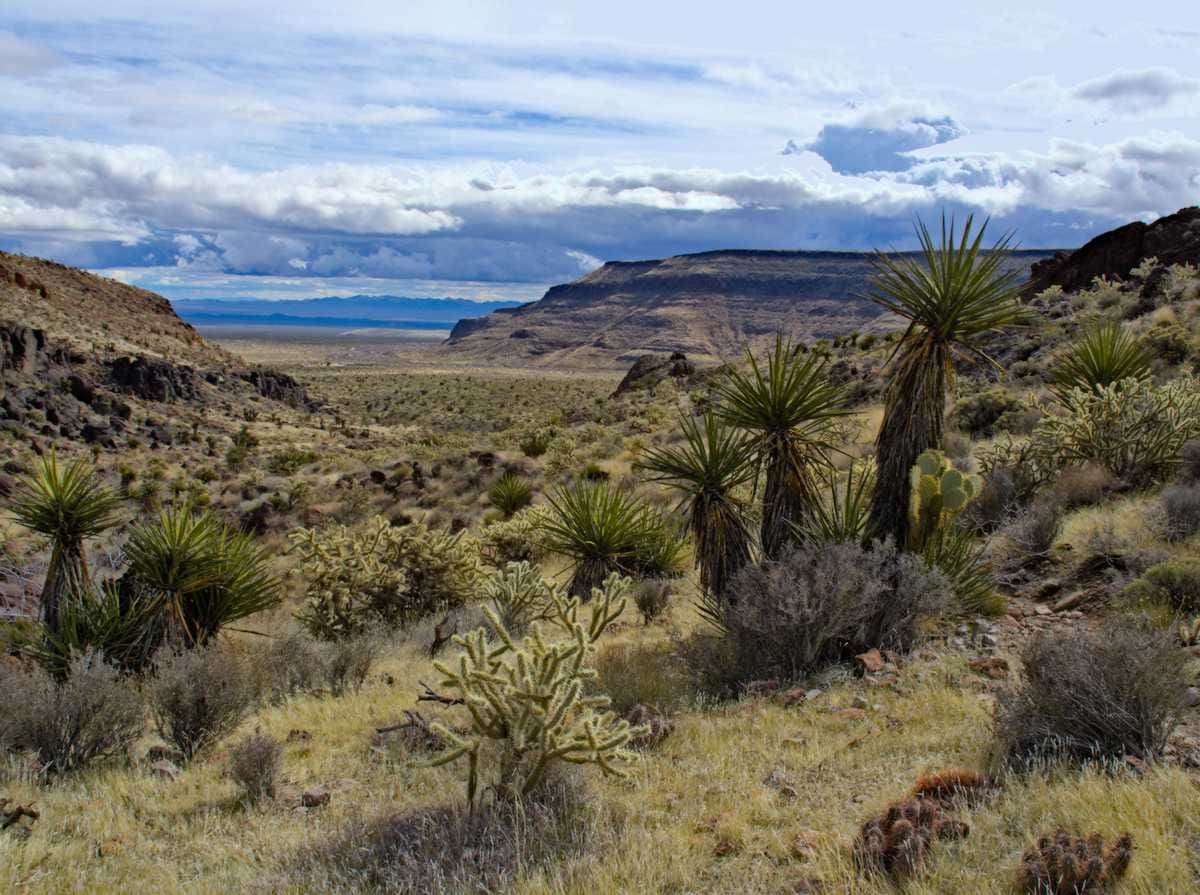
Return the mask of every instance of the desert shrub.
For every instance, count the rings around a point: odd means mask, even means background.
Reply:
[[[300,693],[312,693],[320,686],[324,662],[320,643],[300,631],[293,631],[272,640],[267,648],[255,652],[254,670],[258,673],[258,687],[272,703],[279,703]]]
[[[1200,611],[1200,560],[1168,560],[1149,567],[1126,588],[1126,595],[1134,600],[1168,605],[1176,609],[1188,612]]]
[[[661,616],[668,610],[671,600],[672,582],[668,579],[647,579],[637,583],[634,589],[634,602],[646,625]]]
[[[960,399],[955,405],[951,413],[951,420],[958,429],[976,438],[989,438],[995,435],[998,422],[1008,414],[1015,414],[1025,407],[1018,397],[1001,387],[991,387]]]
[[[589,664],[597,640],[624,610],[630,582],[613,573],[593,592],[589,619],[581,619],[579,598],[567,599],[560,590],[552,591],[554,603],[547,615],[561,639],[548,640],[537,626],[519,644],[492,609],[484,609],[493,634],[481,628],[452,640],[463,651],[453,661],[433,663],[443,679],[439,685],[463,700],[468,712],[468,732],[461,732],[437,721],[430,729],[448,743],[446,751],[428,761],[430,767],[467,759],[467,802],[476,805],[482,776],[487,790],[503,801],[525,799],[539,788],[549,768],[561,762],[596,765],[605,775],[625,776],[621,765],[627,757],[626,745],[639,730],[613,716],[606,696],[583,696],[584,687],[596,674]]]
[[[542,508],[526,508],[515,513],[509,518],[490,522],[483,527],[479,535],[482,556],[489,565],[501,567],[510,562],[534,562],[542,558],[546,552],[539,533],[539,523],[546,513]]]
[[[1023,854],[1016,886],[1021,895],[1100,895],[1110,890],[1125,874],[1133,855],[1133,838],[1128,834],[1121,834],[1108,846],[1100,833],[1083,837],[1059,829],[1053,836],[1043,836]]]
[[[985,483],[995,479],[998,486],[986,503],[993,507],[1010,504],[1014,507],[1028,503],[1039,489],[1058,474],[1064,464],[1054,452],[1053,446],[1044,438],[1036,441],[1034,437],[1018,439],[1006,435],[1001,437],[988,449],[982,450],[977,454],[979,472]],[[972,510],[969,505],[964,515],[971,516]]]
[[[1200,482],[1200,439],[1186,441],[1180,448],[1178,472],[1179,476],[1183,481],[1191,483]]]
[[[1111,386],[1073,390],[1063,405],[1051,410],[1039,424],[1031,438],[1035,452],[1045,464],[1061,466],[1096,461],[1116,477],[1139,485],[1161,478],[1176,461],[1184,443],[1200,434],[1200,385],[1190,379],[1182,379],[1160,386],[1141,380],[1124,380]]]
[[[1086,463],[1065,468],[1054,481],[1049,490],[1048,499],[1058,504],[1066,511],[1098,504],[1117,486],[1117,482],[1106,468],[1096,463]]]
[[[559,489],[549,500],[549,512],[537,523],[548,549],[572,559],[574,567],[570,589],[571,595],[585,597],[613,572],[637,578],[669,576],[678,572],[682,553],[682,540],[662,514],[638,498],[603,483],[581,484]]]
[[[1048,556],[1062,529],[1063,513],[1061,506],[1054,502],[1038,500],[1005,527],[1002,532],[1005,540],[1018,559],[1041,558]]]
[[[1182,664],[1177,659],[1172,633],[1153,629],[1126,618],[1111,618],[1095,629],[1080,628],[1065,636],[1060,632],[1042,632],[1029,641],[1023,651],[1024,682],[1001,697],[996,717],[997,744],[1002,758],[1017,762],[1056,757],[1080,760],[1119,759],[1128,754],[1149,760],[1161,754],[1181,707],[1186,682]]]
[[[1022,506],[1023,500],[1020,485],[1012,470],[1003,465],[993,465],[985,477],[976,498],[969,503],[960,514],[957,521],[961,527],[978,534],[986,534],[995,531],[1012,519]]]
[[[336,526],[324,529],[301,529],[290,536],[302,562],[297,574],[305,581],[305,606],[296,616],[312,635],[324,640],[364,633],[382,626],[398,626],[410,623],[430,613],[458,606],[473,596],[479,579],[479,564],[474,544],[461,532],[451,534],[416,523],[394,528],[381,516],[359,527]]]
[[[1163,532],[1168,540],[1183,540],[1200,532],[1200,485],[1177,485],[1164,488],[1159,499],[1159,506],[1162,516]]]
[[[252,671],[230,649],[217,643],[209,646],[181,652],[167,652],[157,657],[157,674],[150,685],[150,702],[158,733],[189,759],[205,746],[230,732],[248,713],[256,696]]]
[[[1190,332],[1178,323],[1170,322],[1160,322],[1148,330],[1144,336],[1144,344],[1154,358],[1172,366],[1180,364],[1192,354],[1193,346]]]
[[[59,681],[43,669],[15,670],[9,665],[0,665],[0,693],[4,694],[4,707],[0,714],[0,746],[8,750],[33,753],[42,775],[51,776],[72,772],[102,760],[125,756],[144,730],[144,707],[136,688],[115,669],[94,652],[73,657],[65,680]]]
[[[225,455],[226,466],[231,470],[236,471],[244,467],[252,452],[257,448],[259,443],[257,437],[250,432],[247,426],[243,425],[240,429],[232,438],[232,442]]]
[[[552,432],[541,430],[531,432],[522,437],[519,443],[519,447],[525,456],[535,459],[545,454],[554,436]]]
[[[477,807],[441,806],[422,808],[372,821],[355,818],[335,841],[306,848],[288,874],[295,888],[305,891],[352,892],[387,892],[396,895],[440,895],[510,891],[517,878],[551,868],[575,857],[619,844],[619,827],[608,815],[600,815],[574,776],[556,773],[535,795],[518,803],[503,801]],[[294,887],[280,884],[280,890]]]
[[[591,686],[592,689],[609,697],[612,709],[619,715],[624,716],[637,704],[647,705],[665,713],[681,708],[690,700],[692,692],[690,676],[672,650],[659,644],[619,642],[607,644],[596,654],[595,665],[597,675]]]
[[[795,677],[873,647],[906,650],[917,641],[920,621],[945,607],[951,596],[949,583],[941,573],[928,568],[919,557],[897,552],[890,544],[876,543],[870,550],[853,543],[796,545],[776,561],[767,561],[744,569],[731,583],[732,598],[723,616],[724,637],[743,678],[780,676]]]
[[[318,461],[321,457],[313,451],[290,446],[272,454],[267,460],[266,465],[268,471],[275,475],[286,476],[292,475],[305,466]]]
[[[251,802],[274,798],[282,763],[282,748],[278,740],[268,735],[256,734],[247,737],[231,747],[228,756],[228,774],[241,790],[244,799]]]
[[[364,684],[379,655],[380,647],[378,640],[368,634],[354,637],[342,638],[322,644],[321,649],[322,671],[325,683],[332,696],[339,697],[349,692],[357,692]]]
[[[533,495],[532,487],[526,478],[511,474],[505,474],[493,482],[488,489],[487,494],[490,503],[507,517],[526,507],[531,503]]]

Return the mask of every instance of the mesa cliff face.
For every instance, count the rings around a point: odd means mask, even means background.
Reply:
[[[490,363],[557,366],[620,365],[643,353],[680,351],[703,363],[728,359],[780,332],[796,338],[815,339],[852,332],[887,329],[894,325],[864,296],[873,270],[870,255],[864,253],[727,250],[633,262],[610,262],[572,283],[551,287],[541,300],[517,308],[497,310],[486,317],[461,321],[442,349],[449,357]],[[1020,252],[1013,263],[1026,267],[1050,252]]]

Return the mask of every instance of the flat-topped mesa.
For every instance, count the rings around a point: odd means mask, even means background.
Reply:
[[[654,260],[609,262],[574,282],[550,287],[541,300],[459,323],[441,350],[460,360],[528,365],[623,368],[640,355],[682,352],[697,363],[709,364],[736,357],[748,346],[767,341],[778,332],[799,339],[827,338],[857,331],[882,330],[894,325],[865,297],[874,268],[870,253],[755,250],[720,250]],[[1013,263],[1022,267],[1046,257],[1049,252],[1024,252],[1014,255]]]

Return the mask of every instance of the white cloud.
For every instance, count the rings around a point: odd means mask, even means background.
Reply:
[[[1136,113],[1160,109],[1178,99],[1200,96],[1200,79],[1185,77],[1170,68],[1156,67],[1139,70],[1119,70],[1104,76],[1080,83],[1069,92],[1074,99],[1098,103],[1118,112]]]

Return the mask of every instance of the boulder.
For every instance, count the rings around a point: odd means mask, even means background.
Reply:
[[[199,396],[199,381],[195,370],[187,366],[173,364],[164,360],[140,356],[135,357],[126,356],[115,358],[109,366],[112,383],[118,389],[146,400],[169,403],[179,400],[196,400]]]

